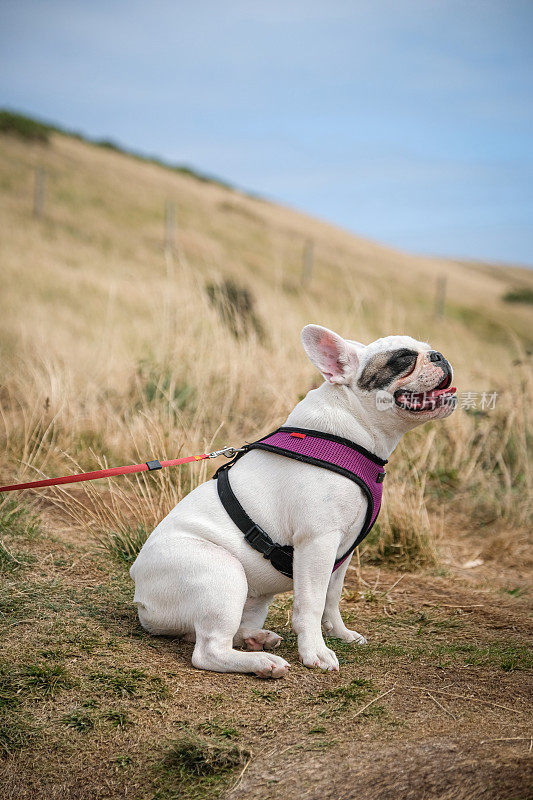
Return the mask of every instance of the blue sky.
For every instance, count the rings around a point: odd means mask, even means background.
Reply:
[[[91,0],[0,0],[0,104],[52,120],[93,137],[112,138],[128,147],[192,166],[340,225],[356,233],[408,251],[533,265],[533,2],[529,0],[315,0],[196,2]]]

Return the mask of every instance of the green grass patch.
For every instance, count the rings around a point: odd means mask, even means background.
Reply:
[[[0,573],[14,572],[28,566],[35,561],[35,558],[27,554],[18,552],[15,554],[0,538]]]
[[[110,709],[101,713],[95,713],[97,703],[93,698],[82,703],[67,714],[62,719],[63,724],[82,733],[90,732],[103,723],[122,731],[134,724],[126,711],[121,709]]]
[[[360,715],[361,717],[370,718],[380,718],[384,717],[387,713],[385,707],[377,704],[373,704],[362,711]]]
[[[14,537],[24,537],[32,539],[37,538],[40,533],[40,521],[38,516],[29,508],[23,504],[18,499],[8,496],[0,502],[0,538],[7,534]]]
[[[169,800],[192,800],[215,797],[227,787],[228,782],[237,770],[242,769],[249,757],[249,753],[236,745],[225,741],[208,739],[191,733],[186,733],[167,745],[166,751],[156,766],[157,781],[161,791],[155,796]]]
[[[143,633],[136,622],[134,610],[131,605],[132,588],[129,576],[121,570],[116,574],[103,569],[102,583],[78,588],[67,585],[68,575],[47,580],[24,581],[20,579],[21,572],[8,573],[0,583],[0,627],[8,628],[20,621],[35,622],[48,620],[54,629],[53,647],[45,647],[51,656],[59,654],[59,649],[65,650],[65,655],[78,647],[88,653],[104,648],[117,649],[117,640],[110,633],[121,636],[128,635],[143,638]],[[65,624],[69,618],[77,620],[75,625]],[[105,633],[100,632],[102,623],[105,627]]]
[[[75,730],[81,733],[86,733],[92,731],[95,726],[95,721],[92,715],[90,715],[86,710],[77,709],[63,717],[63,722],[66,726]]]
[[[372,624],[376,626],[388,628],[408,628],[415,631],[417,636],[425,633],[434,633],[441,630],[454,629],[461,627],[463,620],[462,618],[454,615],[440,616],[435,613],[415,611],[409,611],[402,613],[389,616],[382,616],[375,619]]]
[[[62,613],[72,606],[72,593],[65,591],[60,580],[54,578],[49,581],[21,581],[18,573],[10,578],[9,574],[0,587],[0,624],[10,625],[20,619],[33,618],[45,619],[53,614]]]
[[[354,651],[361,646],[355,643],[349,643],[337,638],[331,637],[324,637],[325,644],[334,651],[337,656],[340,665],[352,663],[354,659]]]
[[[526,287],[518,287],[508,291],[502,296],[502,301],[509,303],[518,303],[533,304],[533,289]]]
[[[30,141],[38,142],[46,144],[49,140],[49,136],[52,128],[48,125],[26,116],[7,110],[0,110],[0,132],[18,136],[20,138]]]
[[[104,634],[99,636],[84,627],[80,630],[70,631],[66,633],[62,639],[61,644],[63,649],[60,652],[66,656],[78,655],[81,653],[88,654],[92,654],[100,650],[117,650],[119,646],[118,642]],[[46,651],[42,651],[42,655],[46,658]]]
[[[497,670],[510,671],[533,669],[533,653],[527,646],[517,642],[492,642],[480,643],[462,642],[440,643],[429,639],[425,642],[420,642],[420,634],[415,633],[411,641],[400,645],[390,645],[382,643],[370,644],[360,648],[355,648],[349,661],[352,663],[379,666],[391,661],[401,660],[407,662],[427,661],[443,669],[459,664],[463,666],[469,665]]]
[[[340,698],[345,702],[357,701],[362,699],[371,691],[375,691],[372,682],[366,679],[354,679],[348,684],[344,685],[320,693],[317,697],[320,699],[336,699]]]
[[[262,701],[268,703],[273,703],[279,701],[281,698],[281,692],[252,689],[252,695]]]
[[[440,616],[435,613],[408,611],[401,614],[377,617],[372,622],[374,628],[389,632],[390,639],[397,628],[402,643],[372,642],[362,647],[345,643],[336,639],[326,639],[326,644],[335,651],[341,664],[351,664],[381,666],[390,661],[400,661],[410,662],[427,661],[443,669],[457,664],[477,666],[494,670],[515,671],[533,669],[533,651],[519,641],[489,641],[479,642],[465,641],[464,634],[454,640],[455,632],[460,630],[465,621],[463,616]],[[442,641],[445,636],[448,641]]]
[[[187,165],[173,164],[162,159],[140,153],[127,149],[119,143],[108,138],[100,139],[92,139],[78,132],[66,129],[54,124],[49,124],[7,109],[0,109],[0,132],[18,136],[20,139],[48,144],[51,133],[59,133],[104,149],[128,156],[142,162],[157,165],[164,169],[188,176],[202,183],[213,184],[230,190],[234,188],[230,183],[217,177],[199,171]],[[247,196],[255,196],[249,192]]]
[[[128,755],[120,755],[114,759],[114,763],[120,768],[125,768],[133,763],[132,757]]]
[[[517,586],[512,588],[504,588],[500,590],[502,593],[507,594],[513,597],[521,597],[527,594],[527,589],[521,586]]]
[[[30,690],[33,694],[49,697],[54,697],[62,690],[71,688],[76,684],[66,670],[61,664],[48,664],[30,664],[23,668],[19,676],[21,688]]]
[[[38,733],[38,729],[34,725],[28,715],[24,714],[15,714],[11,713],[8,715],[3,714],[0,718],[0,758],[11,755],[33,744]]]
[[[436,566],[436,554],[433,546],[429,529],[425,528],[416,520],[410,520],[406,522],[400,514],[396,521],[390,513],[387,525],[377,522],[361,547],[361,557],[365,564],[386,565],[405,571],[416,570],[423,566],[427,567]]]
[[[162,679],[156,676],[149,675],[142,670],[136,669],[122,671],[114,668],[114,670],[102,671],[90,674],[89,678],[92,682],[96,683],[106,690],[121,697],[144,697],[149,696],[161,698],[167,696],[168,691]]]
[[[120,710],[110,710],[102,713],[102,718],[113,727],[123,730],[132,725],[133,723],[126,711]]]
[[[519,643],[506,643],[495,642],[486,644],[464,643],[442,644],[430,649],[428,655],[438,657],[443,667],[451,662],[460,661],[464,664],[480,667],[486,667],[509,672],[533,669],[533,651],[526,645]]]
[[[112,531],[106,536],[100,536],[98,540],[100,548],[109,555],[116,561],[129,567],[135,560],[139,552],[149,535],[145,528],[142,524],[138,524],[135,528],[128,526],[117,532]]]
[[[418,627],[416,633],[419,636],[425,633],[434,633],[441,630],[454,629],[461,627],[461,620],[455,617],[449,617],[439,618],[425,612],[414,615],[413,624]]]
[[[14,708],[30,697],[33,700],[54,697],[61,691],[74,687],[76,683],[61,664],[40,664],[12,665],[4,661],[0,666],[0,710]]]
[[[16,672],[6,663],[0,664],[0,713],[7,709],[12,709],[16,707],[20,704],[22,699],[20,695]]]
[[[230,724],[232,723],[216,720],[209,720],[199,725],[198,729],[201,733],[225,739],[234,739],[239,737],[239,731]]]
[[[322,692],[311,698],[313,702],[317,702],[331,704],[331,708],[321,714],[326,715],[330,713],[336,714],[345,710],[352,704],[361,702],[367,699],[371,695],[377,692],[371,681],[363,678],[357,678],[348,683]]]
[[[411,652],[408,646],[376,642],[368,644],[363,647],[353,648],[351,663],[375,663],[379,664],[389,660],[400,659],[406,659],[410,657]]]
[[[449,465],[439,465],[434,470],[428,471],[426,475],[428,492],[431,496],[436,497],[442,500],[449,500],[453,498],[461,484],[460,479],[459,470]]]
[[[187,408],[193,408],[196,402],[196,392],[194,387],[177,379],[173,370],[169,367],[159,366],[147,361],[142,361],[138,367],[137,377],[139,384],[140,396],[134,407],[143,408],[147,405],[164,404],[165,408],[169,408],[175,414]]]
[[[301,749],[307,752],[320,751],[326,750],[333,747],[337,746],[339,741],[338,739],[325,739],[321,740],[313,740],[311,744],[303,743],[294,748],[297,749]]]

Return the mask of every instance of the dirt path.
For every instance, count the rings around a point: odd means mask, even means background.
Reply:
[[[370,637],[369,655],[359,652],[341,672],[337,691],[355,675],[372,681],[377,690],[353,703],[314,703],[297,712],[302,720],[285,719],[280,727],[280,744],[254,755],[238,786],[225,795],[230,799],[279,800],[286,797],[379,800],[391,798],[506,798],[520,800],[533,796],[532,732],[528,710],[531,699],[531,675],[521,669],[517,659],[526,656],[525,645],[531,631],[526,604],[503,592],[465,587],[461,575],[445,579],[408,575],[387,595],[387,586],[392,586],[402,576],[365,570],[366,582],[381,587],[361,598],[353,573],[348,580],[347,612],[358,618],[357,628]]]

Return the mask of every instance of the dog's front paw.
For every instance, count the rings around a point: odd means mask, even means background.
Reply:
[[[299,653],[300,659],[305,667],[317,667],[324,670],[333,671],[339,671],[339,663],[336,655],[334,651],[328,648],[325,643],[313,648],[301,647]]]
[[[344,628],[344,630],[338,632],[329,632],[327,635],[332,637],[341,639],[344,642],[349,643],[353,643],[359,645],[363,645],[368,643],[365,637],[357,632]]]
[[[354,643],[359,645],[363,645],[367,644],[367,639],[362,635],[357,632],[346,629],[346,635],[341,637],[345,642]]]
[[[324,615],[322,621],[322,627],[326,637],[337,638],[347,643],[354,643],[360,645],[366,644],[367,642],[366,638],[357,632],[348,629],[344,624],[339,614],[337,619]]]

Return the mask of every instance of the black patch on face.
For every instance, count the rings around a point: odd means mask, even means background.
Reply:
[[[366,391],[385,389],[395,378],[407,374],[414,368],[416,360],[418,357],[418,352],[414,350],[406,348],[384,352],[377,355],[366,365],[358,381],[359,388]]]

